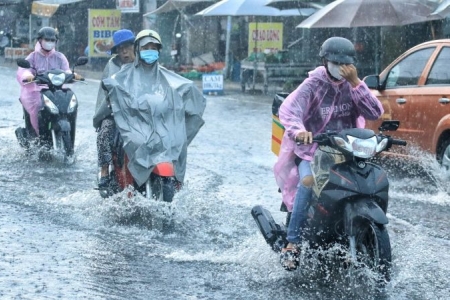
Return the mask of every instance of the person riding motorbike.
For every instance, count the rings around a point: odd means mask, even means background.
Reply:
[[[107,95],[101,85],[99,88],[95,112],[93,119],[93,125],[97,130],[97,141],[98,165],[100,168],[100,176],[98,184],[99,189],[108,188],[111,180],[109,176],[109,167],[112,162],[112,147],[115,129],[115,125],[114,120]],[[111,52],[114,56],[109,60],[102,74],[102,79],[108,78],[113,74],[119,71],[122,65],[124,64],[133,62],[135,58],[134,51],[134,43],[135,37],[132,31],[125,29],[117,30],[113,35],[113,41],[114,45],[111,49]]]
[[[39,137],[38,111],[42,108],[42,102],[40,94],[40,91],[43,87],[34,83],[26,84],[23,82],[32,82],[35,76],[34,72],[40,74],[46,71],[54,69],[60,69],[70,74],[71,72],[68,61],[64,54],[55,50],[58,39],[57,33],[55,29],[50,27],[43,27],[38,31],[37,40],[34,51],[29,54],[25,59],[30,62],[32,68],[28,69],[19,67],[17,73],[17,80],[21,86],[20,99],[21,104],[29,115],[30,122],[35,132],[29,132],[27,133]],[[75,79],[79,80],[83,77],[75,73]]]
[[[159,55],[163,45],[159,34],[155,31],[147,29],[138,33],[134,42],[135,59],[133,63],[123,65],[120,71],[102,81],[104,86],[108,93],[115,122],[123,142],[123,148],[129,160],[128,169],[137,185],[141,186],[146,182],[155,166],[160,163],[169,162],[174,164],[175,176],[179,184],[183,183],[186,169],[187,153],[187,148],[204,124],[202,116],[206,106],[206,99],[193,82],[159,65]]]
[[[365,119],[374,120],[378,119],[384,111],[380,102],[370,91],[364,82],[359,79],[354,65],[356,53],[352,42],[342,37],[331,37],[322,44],[319,54],[323,65],[310,72],[309,77],[302,82],[297,89],[286,98],[280,107],[279,112],[280,121],[285,128],[279,156],[274,168],[274,174],[278,185],[282,192],[283,201],[291,215],[287,230],[287,239],[288,243],[282,250],[280,257],[281,264],[287,270],[295,270],[298,264],[297,260],[302,239],[302,232],[306,226],[307,208],[312,196],[312,187],[314,183],[310,164],[318,145],[312,142],[313,136],[328,131],[339,131],[346,128],[364,127]]]

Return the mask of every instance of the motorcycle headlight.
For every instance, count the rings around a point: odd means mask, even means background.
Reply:
[[[355,157],[364,158],[369,158],[375,156],[378,143],[377,142],[377,138],[378,137],[374,136],[368,139],[361,139],[350,136],[347,136],[348,140],[351,145],[353,154]]]
[[[62,73],[58,74],[49,74],[48,76],[51,82],[54,86],[60,86],[64,83],[66,78],[66,74],[65,73]]]
[[[75,95],[72,95],[72,97],[69,104],[68,108],[67,113],[71,113],[74,112],[77,106],[77,99]]]
[[[378,144],[376,148],[376,152],[378,153],[384,150],[386,147],[388,143],[388,139],[386,138],[382,139]]]
[[[53,102],[45,95],[43,95],[44,105],[49,108],[51,113],[54,114],[59,114],[59,110]]]
[[[363,158],[369,158],[375,156],[375,155],[380,147],[377,142],[376,136],[370,137],[372,138],[364,139],[356,138],[352,136],[347,136],[348,141],[340,137],[336,136],[333,139],[335,143],[340,149],[341,151],[351,153],[356,157]],[[380,144],[384,142],[382,141]],[[386,142],[387,144],[387,139]]]

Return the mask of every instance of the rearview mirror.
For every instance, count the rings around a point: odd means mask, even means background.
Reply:
[[[379,128],[379,131],[396,131],[398,128],[400,124],[400,121],[396,120],[389,120],[387,121],[383,121]]]
[[[379,75],[368,75],[370,76],[366,76],[363,80],[370,89],[375,89],[379,90],[380,89],[379,84]]]
[[[82,56],[78,58],[76,62],[76,66],[79,66],[84,65],[88,63],[88,57],[84,56]]]
[[[30,62],[25,59],[21,58],[18,58],[16,62],[19,67],[24,68],[31,68],[31,66]]]

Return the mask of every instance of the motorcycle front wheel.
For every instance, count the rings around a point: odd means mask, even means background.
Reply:
[[[66,131],[64,132],[62,132],[61,135],[63,147],[67,156],[71,156],[73,153],[73,145],[71,137],[70,132]]]
[[[373,271],[378,273],[381,277],[380,279],[384,282],[390,282],[390,276],[391,254],[391,248],[389,236],[387,230],[383,225],[379,225],[372,223],[368,223],[366,224],[362,224],[357,230],[355,241],[356,255],[359,263],[362,263]]]

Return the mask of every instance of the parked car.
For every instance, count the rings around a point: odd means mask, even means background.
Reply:
[[[400,126],[396,133],[396,138],[405,140],[409,143],[405,151],[398,149],[397,154],[413,155],[412,149],[417,149],[435,154],[436,158],[445,168],[450,169],[450,38],[422,43],[408,50],[391,63],[381,74],[364,77],[365,82],[382,103],[385,111],[382,117],[376,121],[368,121],[366,127],[377,130],[383,120],[400,120]]]

